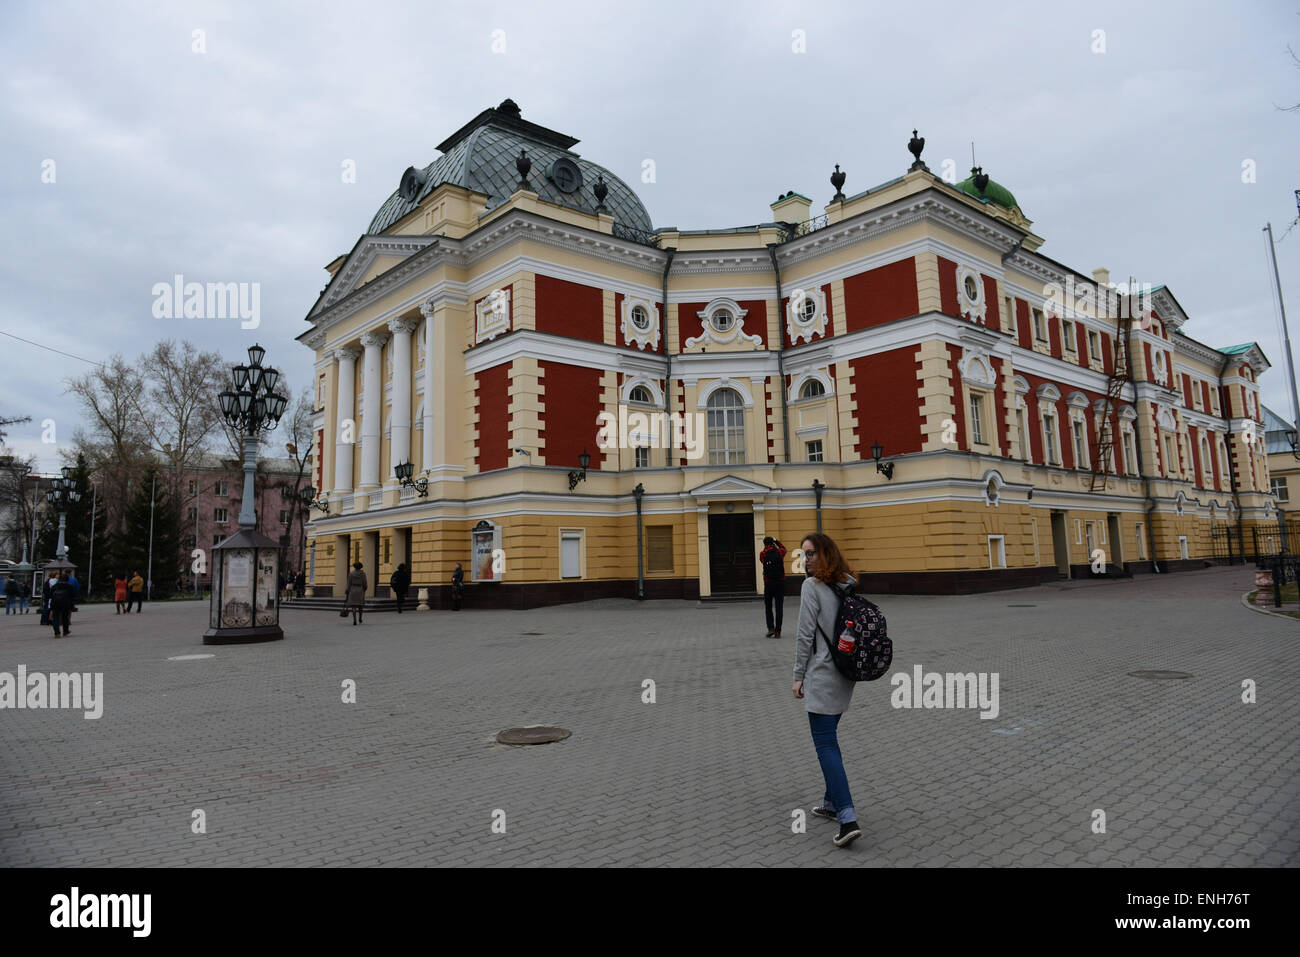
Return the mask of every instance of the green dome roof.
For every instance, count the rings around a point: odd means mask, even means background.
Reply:
[[[1009,210],[1019,207],[1013,195],[1003,186],[990,179],[982,197],[976,186],[973,174],[962,182],[955,184],[955,188],[982,202],[991,201]]]

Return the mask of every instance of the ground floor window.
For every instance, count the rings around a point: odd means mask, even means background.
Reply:
[[[819,462],[823,461],[823,447],[822,440],[814,440],[806,443],[808,461],[813,462]]]
[[[645,538],[647,554],[646,561],[646,568],[648,572],[673,572],[673,525],[660,525],[658,526],[645,526]]]
[[[1189,560],[1188,540],[1186,536],[1179,536],[1179,543],[1180,557],[1184,560]]]
[[[1138,522],[1135,527],[1136,531],[1137,554],[1140,560],[1146,560],[1146,542],[1144,525]]]
[[[581,560],[582,530],[561,530],[561,578],[581,578]]]
[[[988,541],[990,568],[1006,568],[1005,537],[1001,535],[988,536]]]

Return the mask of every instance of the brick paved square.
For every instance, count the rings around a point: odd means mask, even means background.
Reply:
[[[7,865],[558,865],[717,866],[1296,865],[1300,838],[1296,738],[1300,624],[1252,613],[1238,603],[1254,572],[1239,566],[1114,582],[1078,582],[966,597],[880,597],[896,647],[893,673],[912,670],[999,672],[1001,714],[984,721],[977,711],[893,709],[888,678],[859,687],[839,733],[864,837],[848,851],[830,845],[835,825],[809,816],[804,834],[791,832],[792,811],[819,802],[823,787],[803,708],[790,694],[793,640],[765,640],[761,603],[633,602],[613,599],[533,610],[371,615],[362,627],[328,614],[289,610],[283,617],[287,640],[263,645],[202,647],[205,605],[160,603],[124,620],[103,606],[84,606],[65,641],[27,620],[0,625],[0,672],[103,671],[103,718],[56,710],[0,710],[0,863]],[[497,730],[549,723],[573,730],[564,742],[531,748],[496,745]],[[1192,679],[1156,682],[1127,676],[1140,668],[1187,671]],[[1240,683],[1257,681],[1258,704],[1241,704]],[[656,681],[657,703],[642,704],[642,680]],[[1091,833],[1094,808],[1106,812],[1106,834]],[[356,681],[357,703],[341,702],[343,680]],[[206,813],[206,835],[190,831],[195,808]],[[491,832],[494,810],[505,812],[506,834]],[[729,826],[738,819],[750,825],[740,841]],[[170,662],[170,656],[207,653],[211,658]],[[789,598],[785,617],[795,621],[798,598]]]

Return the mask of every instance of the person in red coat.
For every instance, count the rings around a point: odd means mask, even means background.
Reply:
[[[764,538],[764,546],[759,556],[763,568],[764,584],[764,606],[768,631],[765,637],[780,638],[782,628],[785,582],[784,558],[787,549],[777,540],[769,536]]]
[[[114,597],[117,614],[122,614],[126,605],[128,584],[124,573],[115,578],[114,585]]]

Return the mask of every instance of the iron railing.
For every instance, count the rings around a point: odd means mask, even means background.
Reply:
[[[612,226],[612,235],[618,238],[643,245],[659,247],[660,239],[656,234],[634,227],[614,222]]]
[[[824,228],[829,225],[829,219],[827,213],[800,223],[779,223],[782,231],[781,243],[786,243],[820,229]]]

